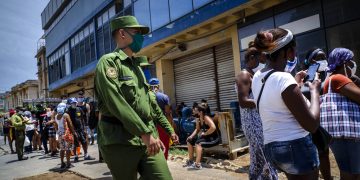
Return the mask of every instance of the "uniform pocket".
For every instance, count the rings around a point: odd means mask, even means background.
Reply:
[[[137,93],[136,84],[134,80],[122,80],[124,81],[120,81],[120,88],[125,99],[128,103],[128,104],[133,105],[136,99],[137,95]]]

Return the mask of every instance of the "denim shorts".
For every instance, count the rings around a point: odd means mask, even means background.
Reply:
[[[318,152],[316,147],[313,143],[310,135],[305,136],[305,137],[289,141],[272,142],[265,145],[265,155],[267,160],[275,167],[280,171],[284,172],[288,174],[297,175],[302,175],[310,173],[318,168],[320,163],[319,162]]]
[[[330,146],[340,170],[348,173],[355,174],[360,174],[360,140],[350,139],[340,139],[334,138],[332,143]]]

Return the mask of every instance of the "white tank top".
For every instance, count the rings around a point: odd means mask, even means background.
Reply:
[[[58,114],[55,119],[58,126],[57,134],[58,132],[58,134],[61,133],[63,134],[65,132],[64,125],[64,119],[62,115],[62,117],[59,121],[58,118]]]

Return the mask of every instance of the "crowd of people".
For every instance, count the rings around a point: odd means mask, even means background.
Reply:
[[[34,151],[40,151],[44,150],[44,155],[48,155],[53,157],[60,153],[61,164],[61,168],[70,168],[71,164],[69,160],[70,156],[74,156],[74,162],[78,162],[79,160],[80,147],[82,147],[84,155],[84,160],[93,160],[95,159],[88,154],[88,145],[94,145],[94,133],[98,120],[98,112],[94,101],[87,103],[85,98],[83,96],[83,92],[82,90],[77,98],[73,97],[65,100],[57,105],[45,107],[41,104],[37,104],[35,110],[32,110],[20,107],[9,110],[8,117],[4,120],[3,132],[5,137],[4,141],[8,140],[11,152],[13,154],[17,153],[18,157],[18,160],[26,160],[29,158],[24,155],[24,151],[31,154]],[[66,164],[64,161],[65,153],[67,161]],[[13,141],[15,141],[15,151],[13,145]],[[24,143],[29,145],[24,147]],[[102,161],[101,156],[98,160]],[[26,138],[27,143],[24,142]]]
[[[317,48],[310,49],[306,56],[306,60],[298,61],[296,55],[296,42],[291,30],[276,28],[259,32],[253,41],[251,42],[245,56],[245,69],[236,76],[236,86],[241,112],[242,127],[250,145],[250,160],[249,179],[277,179],[277,171],[285,173],[288,179],[318,179],[319,168],[324,179],[332,179],[330,168],[329,153],[329,147],[334,155],[340,171],[341,179],[360,179],[360,120],[360,89],[359,78],[355,75],[357,67],[354,58],[354,54],[351,50],[344,48],[336,48],[327,56],[324,50]],[[317,71],[314,75],[314,79],[309,78],[311,72],[314,64]],[[301,64],[301,70],[296,73],[296,68]]]

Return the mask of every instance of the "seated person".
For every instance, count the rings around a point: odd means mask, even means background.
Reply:
[[[206,114],[206,107],[202,106],[203,105],[198,105],[195,109],[195,113],[197,113],[199,118],[196,121],[196,128],[192,134],[187,138],[187,143],[188,149],[189,159],[184,166],[185,167],[190,167],[196,169],[201,169],[202,167],[200,161],[201,160],[202,148],[207,148],[212,147],[218,145],[220,140],[218,132],[215,124],[211,117]],[[192,146],[195,146],[196,154],[196,160],[194,164],[194,147]]]

